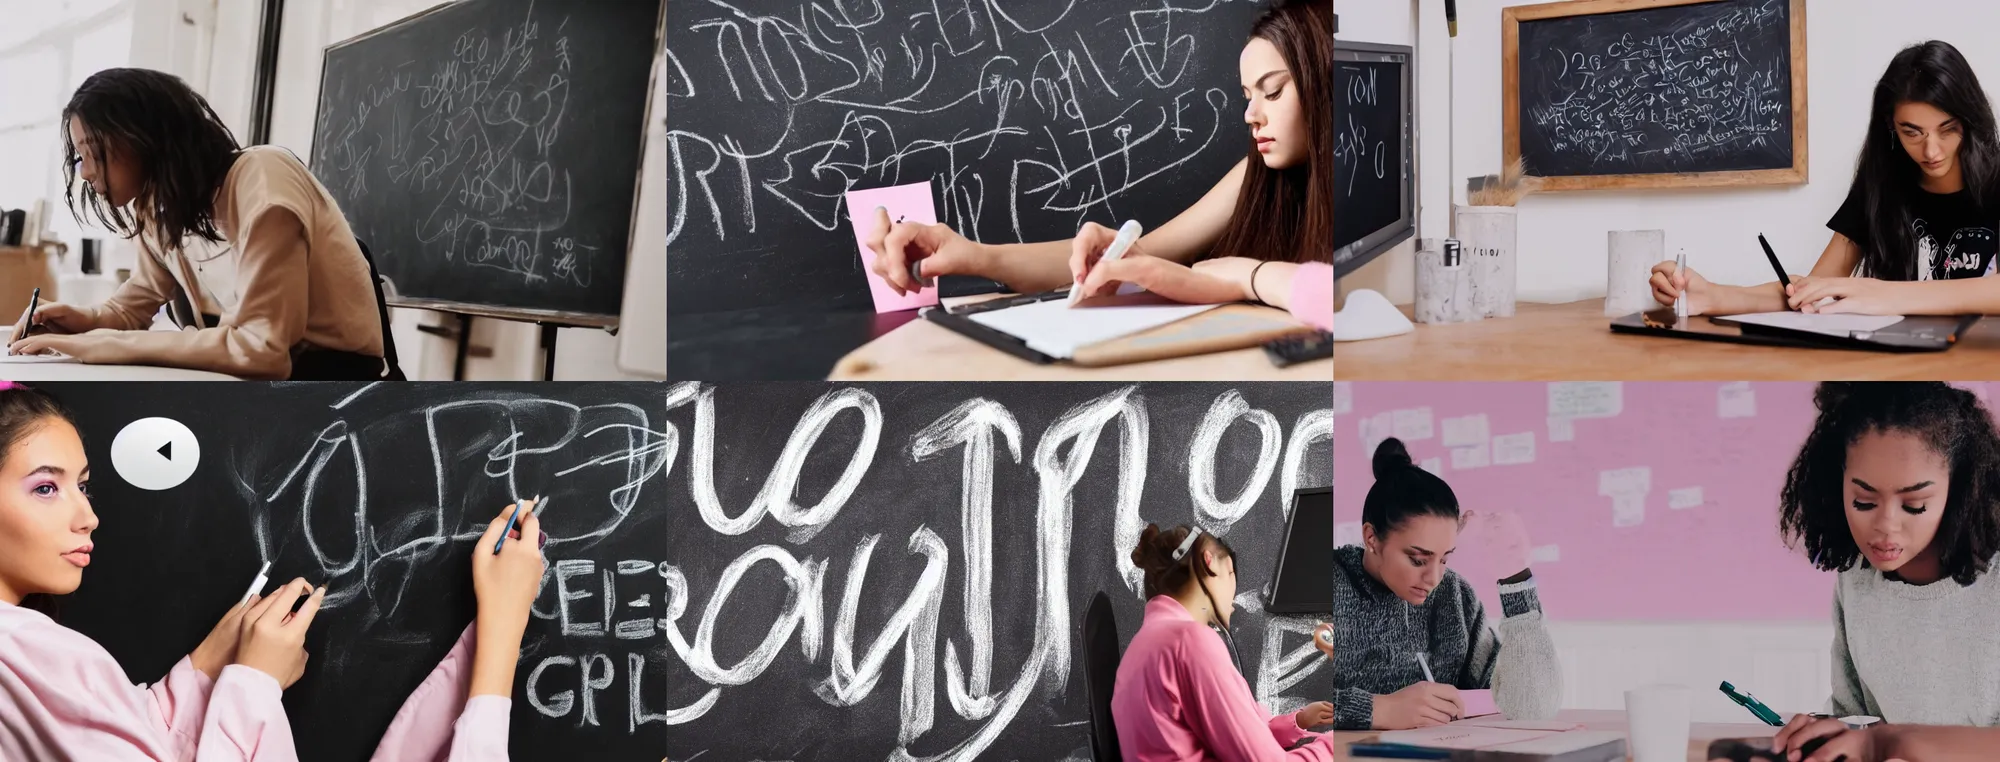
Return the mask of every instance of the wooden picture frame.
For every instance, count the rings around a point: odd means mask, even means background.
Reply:
[[[1792,166],[1788,168],[1734,171],[1564,176],[1545,177],[1542,191],[1789,185],[1804,184],[1809,180],[1806,9],[1806,0],[1785,0],[1788,4],[1792,131]],[[1503,100],[1503,145],[1505,164],[1510,165],[1521,156],[1520,54],[1519,45],[1521,23],[1548,19],[1720,2],[1728,0],[1571,0],[1567,2],[1507,7],[1502,10]]]

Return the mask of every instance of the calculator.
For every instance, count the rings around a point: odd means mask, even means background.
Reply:
[[[1264,349],[1272,364],[1280,368],[1331,357],[1333,353],[1333,334],[1326,330],[1313,333],[1286,337],[1265,344]]]

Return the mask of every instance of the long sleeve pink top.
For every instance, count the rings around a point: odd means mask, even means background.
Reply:
[[[1147,602],[1143,622],[1121,660],[1112,697],[1112,711],[1123,758],[1131,762],[1264,762],[1293,761],[1332,762],[1335,751],[1328,736],[1317,736],[1312,742],[1288,752],[1284,749],[1308,734],[1296,725],[1296,713],[1272,717],[1257,703],[1246,681],[1234,666],[1218,634],[1194,620],[1176,599],[1159,595]]]
[[[0,760],[199,762],[293,762],[297,757],[278,681],[259,670],[239,665],[226,666],[213,681],[183,657],[164,679],[150,686],[133,686],[116,660],[96,642],[31,610],[0,602]],[[505,759],[510,699],[485,695],[467,702],[465,696],[473,648],[471,628],[397,713],[373,758],[379,762],[481,762]]]

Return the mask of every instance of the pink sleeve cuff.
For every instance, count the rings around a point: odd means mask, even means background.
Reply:
[[[509,697],[493,695],[481,695],[470,698],[455,725],[449,760],[453,762],[491,762],[507,760],[511,701]]]
[[[1297,712],[1274,716],[1268,724],[1274,738],[1281,747],[1287,747],[1309,733],[1297,726],[1296,716]]]
[[[1333,269],[1331,265],[1320,263],[1306,263],[1295,272],[1290,298],[1290,305],[1293,316],[1303,322],[1325,330],[1331,330],[1333,321]]]

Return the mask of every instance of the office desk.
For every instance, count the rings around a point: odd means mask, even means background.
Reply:
[[[835,380],[889,380],[912,381],[970,380],[1025,381],[1330,381],[1333,377],[1332,358],[1281,368],[1273,365],[1260,346],[1162,360],[1101,367],[1085,367],[1062,363],[1042,365],[1013,357],[932,322],[917,319],[841,358],[830,377]],[[996,298],[998,294],[944,300],[953,306]]]
[[[1725,738],[1772,737],[1779,728],[1762,724],[1746,723],[1692,723],[1688,756],[1689,762],[1707,762],[1706,751],[1712,741]],[[1623,710],[1563,710],[1557,716],[1558,720],[1583,724],[1588,730],[1617,732],[1623,734],[1626,730],[1626,716]],[[1347,752],[1349,743],[1374,741],[1380,733],[1374,731],[1335,731],[1336,760],[1375,759],[1370,757],[1351,757]]]
[[[1417,325],[1413,333],[1383,339],[1336,344],[1339,380],[1873,380],[1988,380],[2000,377],[2000,319],[1984,319],[1968,330],[1954,348],[1943,352],[1907,354],[1851,350],[1787,348],[1613,333],[1603,312],[1601,298],[1558,305],[1520,304],[1516,316],[1461,324]]]
[[[0,363],[0,380],[28,383],[52,381],[238,381],[236,377],[214,372],[163,367],[123,365],[92,365],[73,363],[36,363],[22,364]]]

